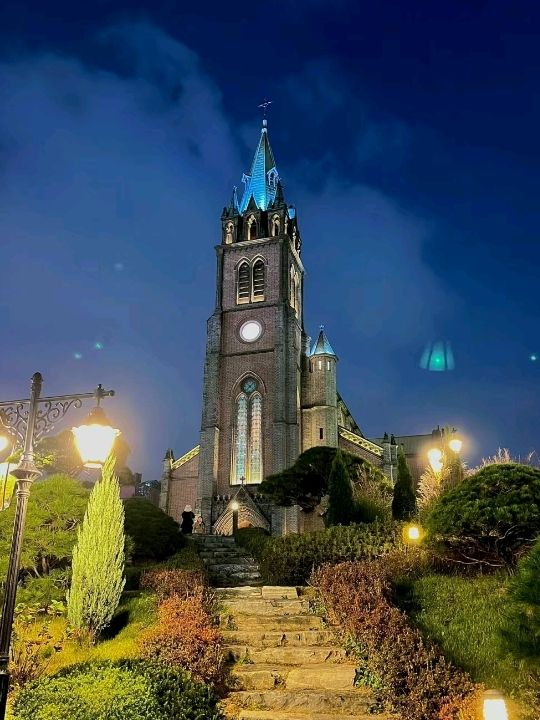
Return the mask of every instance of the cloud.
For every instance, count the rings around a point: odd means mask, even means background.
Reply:
[[[28,392],[22,381],[38,368],[45,374],[47,394],[89,390],[99,381],[119,391],[108,407],[133,449],[131,464],[151,477],[157,475],[162,452],[171,445],[179,454],[198,440],[206,319],[213,309],[215,273],[213,246],[218,242],[220,211],[252,158],[239,153],[232,127],[222,108],[220,90],[204,72],[196,52],[147,23],[118,25],[104,30],[94,40],[104,56],[115,59],[108,69],[93,68],[72,57],[37,55],[0,65],[0,240],[3,261],[0,312],[5,341],[0,359],[0,398]],[[378,191],[340,176],[329,149],[326,158],[309,157],[313,146],[303,149],[304,160],[295,163],[276,145],[277,163],[286,176],[286,198],[298,205],[307,271],[306,302],[310,329],[323,320],[342,360],[342,387],[349,388],[348,401],[367,414],[366,396],[383,408],[394,397],[400,380],[393,352],[421,337],[441,299],[439,288],[422,259],[422,247],[431,228]],[[334,67],[316,62],[307,66],[301,86],[297,77],[285,82],[292,102],[317,111],[323,135],[334,114],[346,110],[350,92],[337,81]],[[379,156],[387,152],[387,131],[377,131],[367,144]],[[354,149],[366,145],[365,130],[351,135]],[[254,149],[258,131],[253,129],[248,145]],[[104,341],[104,350],[94,351],[95,341]],[[354,383],[361,366],[363,383]],[[84,356],[74,362],[74,351]],[[316,185],[306,181],[318,175]]]

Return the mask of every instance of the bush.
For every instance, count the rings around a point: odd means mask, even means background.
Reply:
[[[331,617],[351,635],[369,672],[380,679],[379,692],[386,709],[397,713],[402,720],[456,720],[467,705],[476,689],[466,674],[454,668],[445,659],[437,647],[423,640],[421,634],[409,625],[404,614],[391,603],[392,589],[387,575],[380,563],[367,561],[362,563],[347,562],[334,566],[325,565],[313,574],[312,581],[320,590]]]
[[[179,529],[179,525],[168,515],[144,498],[134,497],[124,501],[125,515],[125,531],[133,540],[134,544],[133,557],[135,561],[146,560],[163,560],[176,552],[183,545],[183,539]]]
[[[465,480],[458,486],[444,494],[428,513],[425,522],[430,538],[438,543],[440,551],[448,558],[461,563],[479,563],[495,566],[514,563],[532,543],[540,531],[540,470],[529,466],[517,464],[501,464],[487,466]]]
[[[203,596],[206,588],[205,576],[204,573],[198,570],[182,570],[154,569],[144,573],[141,578],[140,583],[141,589],[150,590],[156,594],[159,602],[174,595],[182,599],[194,596]]]
[[[179,666],[191,672],[195,678],[207,683],[218,685],[222,682],[224,673],[223,658],[221,651],[221,636],[214,623],[206,602],[202,596],[191,596],[184,599],[176,595],[173,595],[163,601],[158,608],[158,623],[143,634],[140,641],[141,650],[145,658],[159,661],[169,666]]]
[[[328,506],[325,518],[326,526],[345,525],[350,525],[354,518],[354,505],[353,488],[347,467],[343,459],[341,451],[338,449],[335,453],[330,472],[328,487]]]
[[[529,554],[519,562],[516,574],[510,583],[508,598],[510,606],[503,634],[506,644],[514,655],[521,659],[528,661],[540,674],[540,536]]]
[[[239,528],[235,534],[235,539],[236,543],[247,550],[253,558],[260,560],[266,545],[271,540],[269,533],[262,528],[254,527],[249,528]]]
[[[13,706],[13,720],[117,720],[212,720],[217,720],[221,717],[216,708],[216,697],[211,689],[195,681],[183,671],[139,660],[124,660],[117,662],[91,662],[70,667],[30,684],[16,696]]]
[[[293,534],[278,538],[271,538],[264,547],[260,560],[260,569],[265,582],[278,585],[302,585],[306,583],[313,569],[327,562],[374,558],[390,551],[401,540],[397,527],[375,523],[370,525],[335,526],[320,532],[301,534]]]
[[[23,585],[18,588],[17,593],[17,603],[22,605],[31,606],[37,606],[40,612],[47,612],[52,605],[56,605],[65,601],[67,588],[69,587],[69,571],[65,570],[53,570],[49,574],[42,577],[26,578]]]

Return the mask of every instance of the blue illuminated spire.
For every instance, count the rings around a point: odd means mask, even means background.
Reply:
[[[266,118],[264,119],[259,142],[253,161],[250,174],[242,177],[245,187],[244,193],[239,205],[239,210],[242,214],[248,207],[252,199],[259,210],[266,210],[275,200],[278,186],[279,178],[272,150],[268,138]]]
[[[336,355],[333,349],[328,340],[324,331],[324,326],[321,326],[319,335],[316,343],[312,351],[311,355],[323,355],[321,354],[331,355],[335,356]]]

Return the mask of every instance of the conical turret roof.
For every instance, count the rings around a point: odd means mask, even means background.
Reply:
[[[329,355],[336,356],[336,355],[324,331],[324,327],[321,325],[319,335],[311,354],[314,355],[320,355],[324,354]]]

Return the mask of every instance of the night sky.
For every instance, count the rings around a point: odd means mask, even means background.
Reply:
[[[306,270],[306,330],[313,336],[322,323],[339,358],[337,385],[366,436],[428,432],[439,423],[455,425],[468,437],[467,459],[472,463],[504,446],[519,455],[540,448],[539,162],[540,158],[540,4],[534,0],[456,0],[452,2],[312,0],[231,3],[99,0],[90,3],[5,0],[0,5],[0,174],[1,320],[0,399],[26,396],[28,379],[36,369],[44,373],[46,394],[91,391],[99,381],[118,392],[105,406],[133,450],[128,464],[149,479],[157,478],[167,446],[179,456],[198,442],[206,320],[214,308],[215,246],[220,240],[220,213],[249,166],[260,134],[260,101],[270,97],[269,135],[289,203],[297,205]],[[425,344],[440,339],[452,342],[456,366],[453,372],[429,372],[418,367]],[[70,414],[68,427],[82,415]]]

